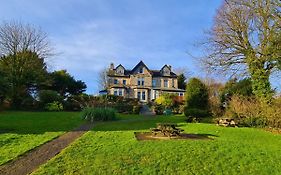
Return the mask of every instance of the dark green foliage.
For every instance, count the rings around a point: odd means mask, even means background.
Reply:
[[[252,82],[253,93],[262,101],[260,102],[269,103],[270,103],[272,99],[273,98],[274,92],[271,88],[270,80],[269,79],[270,75],[270,71],[264,68],[265,63],[261,63],[257,61],[257,62],[255,61],[249,65],[249,72],[251,76]]]
[[[195,78],[191,78],[188,83],[186,89],[186,107],[189,108],[194,108],[206,110],[208,107],[208,90],[204,83],[202,83],[199,79]]]
[[[60,102],[62,101],[62,97],[55,91],[51,90],[41,90],[38,95],[40,104],[42,107],[46,105],[47,104],[52,103],[56,101]]]
[[[63,98],[67,97],[71,95],[77,95],[81,94],[85,91],[87,87],[85,83],[80,80],[75,80],[73,76],[72,76],[65,70],[61,70],[59,71],[55,71],[53,72],[49,75],[52,82],[50,87],[48,87],[52,90],[57,91]]]
[[[40,58],[36,53],[29,51],[20,52],[13,54],[4,56],[0,58],[0,68],[1,72],[3,72],[5,76],[5,80],[8,85],[7,95],[11,100],[12,104],[14,108],[19,108],[23,100],[27,96],[29,96],[30,92],[34,92],[34,91],[38,90],[39,86],[45,82],[46,74],[47,76],[46,65],[44,59]]]
[[[181,89],[185,89],[186,87],[186,78],[184,74],[182,73],[180,74],[179,74],[177,78],[178,84],[178,88]]]
[[[154,110],[157,115],[162,115],[165,109],[165,107],[161,105],[156,104],[154,107]]]
[[[108,121],[115,120],[116,118],[116,113],[115,109],[111,108],[103,107],[96,107],[98,108],[91,107],[87,107],[83,109],[82,114],[82,118],[89,121],[93,122],[94,121]]]
[[[2,72],[0,68],[0,106],[1,106],[3,102],[7,95],[8,89],[8,84],[6,78],[6,77],[3,71]]]
[[[139,104],[137,99],[131,99],[125,98],[121,96],[105,95],[103,96],[89,96],[80,102],[79,102],[81,107],[85,107],[89,106],[94,107],[110,107],[116,109],[117,112],[122,113],[136,113],[139,107]],[[134,108],[135,106],[135,110]]]
[[[20,109],[25,110],[35,110],[37,109],[39,104],[38,105],[38,101],[37,101],[31,96],[27,96],[24,98],[23,99],[20,105]]]
[[[228,81],[225,85],[225,86],[222,91],[220,95],[221,101],[222,102],[224,102],[228,100],[234,95],[249,96],[247,97],[255,95],[253,93],[252,86],[252,82],[250,78],[247,78],[237,81],[237,79],[233,79]]]
[[[139,105],[135,105],[134,107],[133,105],[133,109],[132,113],[135,114],[139,114],[140,112],[141,106]]]
[[[239,126],[248,127],[265,127],[267,126],[266,119],[256,116],[258,117],[247,118],[249,117],[241,118],[239,120],[238,126],[239,124]]]

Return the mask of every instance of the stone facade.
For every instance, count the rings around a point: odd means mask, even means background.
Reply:
[[[141,61],[131,70],[125,69],[121,64],[116,67],[112,64],[111,64],[107,74],[108,88],[107,86],[108,93],[114,95],[123,96],[126,98],[138,98],[142,102],[147,102],[155,99],[163,93],[173,93],[179,96],[184,96],[185,90],[179,89],[178,88],[177,75],[172,72],[171,66],[165,65],[159,70],[151,70]]]

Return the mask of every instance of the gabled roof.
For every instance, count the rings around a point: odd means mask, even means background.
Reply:
[[[143,61],[141,61],[130,71],[133,72],[137,69],[137,68],[141,66],[145,67],[148,71],[150,71],[148,67],[145,65]]]
[[[165,67],[169,68],[170,69],[170,67],[166,64],[159,70],[161,70]],[[170,70],[170,71],[171,71],[172,70]]]
[[[115,69],[115,71],[118,67],[122,67],[125,71],[125,67],[121,64],[119,64]]]
[[[131,70],[125,69],[123,65],[121,64],[120,64],[114,69],[115,71],[118,67],[122,66],[120,67],[124,68],[124,75],[115,75],[114,73],[110,73],[107,75],[114,76],[118,76],[116,77],[123,76],[129,76],[135,72],[135,70],[139,68],[141,66],[145,67],[148,71],[153,77],[170,77],[175,78],[178,76],[175,73],[170,70],[170,75],[168,75],[164,76],[161,72],[164,67],[168,67],[170,69],[169,65],[165,64],[160,70],[150,70],[143,61],[141,61]]]

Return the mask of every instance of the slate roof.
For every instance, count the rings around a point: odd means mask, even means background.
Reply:
[[[177,75],[173,72],[171,70],[171,72],[170,76],[163,76],[161,73],[162,68],[168,65],[164,65],[160,70],[151,70],[145,65],[143,61],[140,61],[132,70],[126,69],[120,64],[114,69],[113,68],[114,72],[119,66],[122,66],[123,67],[125,71],[124,70],[124,75],[114,75],[110,73],[109,75],[114,76],[128,76],[132,74],[139,66],[144,66],[152,75],[152,77],[168,77],[177,78]]]

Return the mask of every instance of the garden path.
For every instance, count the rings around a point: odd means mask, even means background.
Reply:
[[[142,106],[140,111],[140,115],[150,116],[155,115],[155,113],[151,111],[152,110],[148,107],[149,106],[145,104],[143,105]]]
[[[19,158],[0,166],[0,175],[24,175],[29,174],[39,167],[41,165],[45,163],[50,159],[57,155],[59,153],[65,148],[88,131],[93,127],[93,123],[84,123],[79,127],[75,129],[72,131],[66,133],[57,138],[38,147],[33,150],[30,151],[19,157]]]

